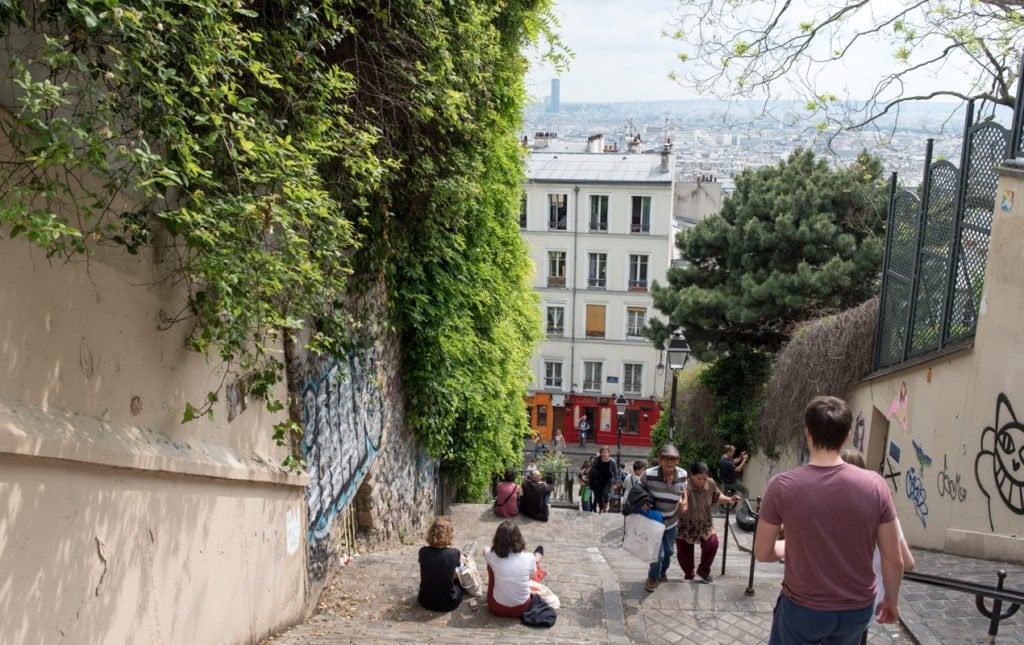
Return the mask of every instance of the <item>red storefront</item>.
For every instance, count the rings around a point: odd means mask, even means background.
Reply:
[[[575,394],[565,396],[563,431],[567,442],[579,443],[579,420],[585,415],[590,423],[590,429],[587,434],[587,442],[616,447],[618,440],[618,431],[620,420],[617,416],[614,397],[602,396],[592,396]],[[651,428],[660,418],[661,411],[659,402],[647,399],[629,399],[622,421],[621,444],[625,446],[651,447]]]

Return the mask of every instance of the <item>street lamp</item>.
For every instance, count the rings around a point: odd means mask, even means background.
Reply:
[[[674,442],[674,434],[678,372],[684,368],[691,351],[681,329],[676,329],[666,344],[666,350],[668,365],[672,372],[672,385],[668,429],[669,442]]]
[[[617,414],[617,445],[616,462],[621,470],[621,441],[622,427],[628,402],[621,392],[615,400],[615,406]]]

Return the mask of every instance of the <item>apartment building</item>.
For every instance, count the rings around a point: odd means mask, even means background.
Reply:
[[[600,135],[575,144],[559,141],[555,135],[543,133],[530,144],[525,193],[520,212],[520,226],[536,267],[534,286],[540,296],[546,335],[532,361],[535,380],[528,399],[532,427],[550,439],[555,430],[562,430],[567,441],[577,441],[580,417],[587,417],[591,429],[587,439],[602,444],[616,445],[620,423],[614,402],[620,394],[628,401],[621,429],[622,445],[650,445],[650,428],[659,419],[664,377],[661,352],[641,333],[649,320],[656,315],[649,289],[655,279],[664,285],[672,249],[673,167],[670,143],[653,152],[642,152],[639,139],[629,142],[626,151],[605,143]]]

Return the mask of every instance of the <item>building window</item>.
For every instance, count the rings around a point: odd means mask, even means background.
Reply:
[[[640,418],[640,411],[633,409],[631,409],[626,411],[626,424],[623,430],[623,434],[639,434]]]
[[[586,304],[586,336],[589,338],[605,338],[605,313],[606,309],[605,305]]]
[[[550,389],[556,389],[561,390],[563,385],[562,370],[562,363],[559,361],[545,361],[545,376],[544,387]]]
[[[627,307],[627,320],[626,335],[630,338],[639,338],[643,337],[643,332],[646,326],[646,308],[640,307]]]
[[[583,361],[584,370],[583,391],[600,391],[602,384],[602,371],[603,363],[596,361]]]
[[[650,220],[651,200],[651,196],[632,196],[631,201],[632,205],[631,214],[631,232],[636,233],[646,233],[650,231]]]
[[[607,253],[589,253],[589,262],[588,287],[602,289],[606,288],[607,272]]]
[[[609,197],[606,195],[590,195],[590,230],[606,232],[608,229],[608,213]]]
[[[549,305],[547,308],[546,320],[547,318],[546,329],[546,334],[553,336],[564,336],[564,306],[560,305]]]
[[[537,405],[537,416],[536,427],[546,427],[548,422],[547,421],[547,405]]]
[[[521,197],[519,209],[519,225],[520,229],[527,229],[527,197],[524,193]]]
[[[648,285],[648,256],[631,254],[629,257],[629,280],[628,287],[630,291],[647,291]]]
[[[551,230],[567,230],[567,194],[563,193],[559,194],[548,194],[549,210],[549,219],[548,228]]]
[[[642,389],[642,364],[624,363],[623,392],[626,394],[640,394]]]
[[[566,281],[566,251],[548,251],[548,270],[547,287],[565,287]]]

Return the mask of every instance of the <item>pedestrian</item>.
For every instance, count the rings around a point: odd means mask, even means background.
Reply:
[[[429,528],[426,535],[427,546],[422,547],[419,552],[420,578],[418,601],[424,608],[434,611],[443,612],[451,611],[458,607],[463,597],[463,589],[457,580],[456,568],[461,564],[461,555],[458,549],[452,548],[454,534],[451,522],[447,517],[436,517]]]
[[[659,449],[657,466],[647,469],[641,477],[641,483],[648,489],[655,499],[655,510],[661,513],[665,527],[657,559],[649,564],[648,576],[644,584],[645,590],[649,592],[655,591],[659,583],[668,581],[667,573],[673,555],[677,530],[677,521],[680,514],[688,509],[688,501],[686,493],[687,479],[687,472],[677,466],[680,458],[678,450],[673,444],[665,444]]]
[[[553,439],[554,450],[560,454],[565,447],[565,439],[563,433],[561,429],[556,429]]]
[[[686,580],[697,580],[704,583],[712,583],[711,566],[718,549],[719,541],[711,515],[713,504],[725,504],[739,502],[739,496],[727,496],[722,493],[715,482],[709,477],[707,465],[701,461],[691,465],[687,489],[689,504],[688,510],[680,515],[676,542],[677,558]],[[694,547],[696,543],[700,545],[701,555],[699,565],[694,569]]]
[[[549,514],[548,500],[553,488],[550,484],[544,481],[539,470],[529,472],[529,478],[524,482],[521,509],[523,515],[537,520],[547,522]]]
[[[844,400],[830,396],[818,396],[805,408],[804,433],[809,453],[808,463],[770,479],[760,511],[754,546],[755,558],[763,562],[774,562],[784,558],[784,575],[774,614],[769,643],[774,645],[828,642],[837,645],[858,643],[874,612],[880,623],[896,623],[899,617],[898,599],[903,570],[894,505],[888,487],[880,475],[843,462],[840,451],[851,435],[852,415]],[[875,608],[876,583],[871,559],[876,543],[880,553],[884,596]],[[776,540],[784,524],[785,540]]]
[[[592,492],[589,485],[590,472],[593,459],[592,457],[587,457],[579,469],[577,476],[577,480],[580,486],[580,507],[583,512],[591,512],[591,504]]]
[[[914,557],[904,536],[898,517],[896,522],[899,538],[900,552],[903,564],[904,572],[913,570],[916,565]],[[873,568],[875,573],[877,586],[876,597],[876,604],[882,600],[885,590],[882,577],[880,553],[876,545],[873,556]],[[841,456],[844,461],[860,468],[868,469],[862,452],[855,448],[849,448],[842,449]]]
[[[515,481],[517,473],[513,467],[505,468],[503,481],[497,483],[494,507],[496,515],[504,517],[513,517],[519,513],[520,499],[522,491],[518,484]]]
[[[635,460],[632,465],[632,472],[627,475],[623,481],[623,486],[622,499],[624,500],[628,495],[629,491],[635,484],[639,483],[642,475],[646,467],[646,463],[641,460]]]
[[[739,493],[744,497],[749,497],[749,491],[745,485],[738,479],[749,459],[749,454],[745,451],[740,453],[739,457],[734,457],[736,449],[733,445],[726,445],[719,466],[719,477],[723,488],[727,491],[731,490]]]
[[[599,449],[598,458],[592,462],[589,481],[594,494],[594,504],[598,513],[603,513],[608,511],[613,486],[619,482],[619,470],[616,462],[610,455],[610,447],[604,446]]]
[[[545,446],[543,436],[540,430],[536,430],[533,437],[534,443],[534,456],[537,458],[541,457],[545,451]]]
[[[579,438],[579,444],[581,447],[585,446],[587,434],[590,428],[590,423],[589,418],[585,415],[581,416],[578,424]]]
[[[525,553],[525,541],[519,528],[511,520],[505,520],[496,528],[491,547],[484,548],[484,556],[487,563],[488,575],[487,603],[490,611],[497,616],[506,617],[520,617],[529,606],[531,601],[531,581],[539,582],[544,574],[539,565],[539,561],[543,556],[543,547],[538,546],[534,553]]]

